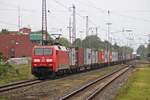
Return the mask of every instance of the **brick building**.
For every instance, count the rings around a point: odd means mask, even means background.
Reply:
[[[32,51],[33,46],[38,44],[31,42],[33,41],[30,41],[29,35],[19,34],[21,35],[15,34],[1,34],[0,37],[0,53],[1,51],[6,58],[22,57],[31,57]]]

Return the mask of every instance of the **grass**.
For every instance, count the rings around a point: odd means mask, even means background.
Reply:
[[[144,66],[146,67],[137,69],[137,71],[133,73],[133,74],[129,79],[128,83],[121,89],[115,100],[150,100],[150,66]]]
[[[5,73],[5,74],[0,77],[0,86],[6,84],[17,81],[30,79],[34,78],[31,74],[31,66],[29,65],[12,65],[11,69]],[[8,65],[4,66],[3,67],[8,67],[6,66]],[[1,68],[2,66],[0,64],[0,66]]]

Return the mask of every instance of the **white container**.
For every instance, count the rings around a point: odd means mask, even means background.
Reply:
[[[96,60],[95,58],[97,64],[98,62],[99,64],[98,60],[98,51],[95,52]]]
[[[88,48],[87,48],[85,49],[84,50],[84,64],[87,65],[92,63],[92,50]]]
[[[71,65],[75,65],[76,63],[76,53],[75,48],[70,48],[69,51],[69,64]]]
[[[95,50],[92,50],[92,64],[95,64],[96,62],[96,55]]]
[[[112,52],[112,60],[113,62],[118,61],[118,52]]]
[[[109,52],[107,51],[104,52],[105,61],[103,62],[107,63],[109,60]]]

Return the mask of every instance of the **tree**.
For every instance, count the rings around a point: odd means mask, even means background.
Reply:
[[[54,39],[50,36],[49,35],[48,42],[48,43],[53,44],[54,44]]]
[[[82,46],[85,48],[92,48],[99,49],[101,46],[102,48],[101,43],[102,43],[100,39],[100,38],[95,35],[90,35],[92,36],[87,36],[82,42]]]
[[[75,47],[82,47],[82,40],[79,38],[78,38],[71,44]]]
[[[148,55],[146,56],[150,57],[150,44],[148,44],[147,51]]]
[[[140,45],[137,50],[137,54],[140,54],[140,56],[143,52],[145,48],[145,46],[144,45]]]
[[[112,51],[118,52],[120,48],[116,43],[112,46]]]
[[[104,43],[104,48],[106,51],[108,47],[108,50],[112,50],[112,44],[108,41],[105,40]]]
[[[6,29],[2,29],[0,33],[3,34],[8,34],[10,32]]]
[[[132,53],[133,51],[133,49],[129,47],[126,46],[122,46],[121,48],[120,46],[120,50],[127,53]]]
[[[140,45],[137,50],[137,55],[138,53],[141,57],[142,58],[146,58],[148,53],[148,49],[147,48],[146,49],[144,45]]]
[[[60,44],[63,46],[68,47],[70,47],[71,44],[67,39],[62,37],[62,38],[59,39],[58,42]]]

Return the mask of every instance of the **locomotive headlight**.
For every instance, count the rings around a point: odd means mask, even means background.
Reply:
[[[40,62],[40,59],[34,59],[34,62]]]
[[[52,62],[54,60],[50,59],[46,59],[46,62]]]
[[[46,62],[52,62],[52,59],[46,59]]]

